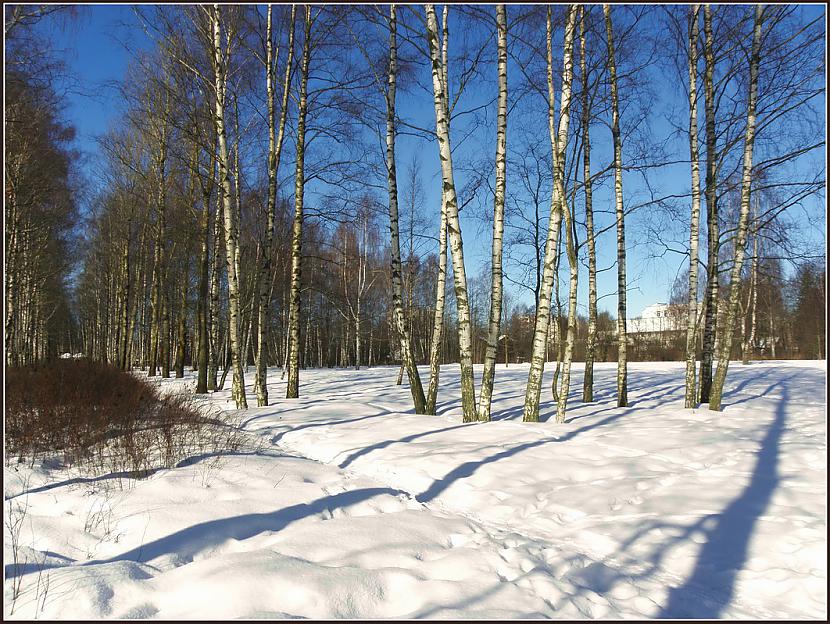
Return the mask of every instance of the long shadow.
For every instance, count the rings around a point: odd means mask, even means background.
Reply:
[[[375,375],[370,374],[351,377],[341,381],[339,380],[325,384],[322,388],[327,395],[336,395],[337,393],[345,391],[350,393],[354,393],[356,389],[363,392],[370,390],[376,390],[393,391],[399,386],[394,386],[390,389],[388,385],[379,380]],[[409,393],[409,386],[403,384],[399,387]]]
[[[501,410],[492,414],[490,419],[493,421],[500,421],[515,420],[523,415],[524,405],[519,405]],[[544,405],[540,403],[540,421],[545,422],[547,421],[548,417],[543,417],[543,409]]]
[[[642,395],[636,396],[635,400],[629,402],[628,408],[643,407],[642,403],[646,400],[653,401],[671,397],[676,394],[678,398],[682,398],[682,386],[667,388],[663,387],[675,381],[674,377],[665,372],[636,378],[645,385],[656,387]],[[594,383],[594,400],[589,403],[582,403],[582,384],[580,380],[572,378],[568,398],[568,405],[570,410],[589,405],[595,405],[614,398],[616,386],[612,383]],[[523,413],[523,404],[507,408],[493,414],[492,420],[513,420]],[[556,402],[551,399],[545,399],[540,405],[540,422],[547,422],[554,416],[556,409]],[[574,416],[565,421],[567,423],[598,413],[593,411],[588,414]],[[550,384],[546,383],[544,391],[548,397]],[[615,407],[599,410],[600,412],[617,408]]]
[[[644,404],[647,402],[653,407],[655,407],[654,402],[669,400],[679,400],[684,398],[684,387],[663,388],[662,385],[644,394],[637,396],[635,400],[629,402],[628,407],[637,408],[648,407]]]
[[[540,397],[539,408],[539,422],[547,422],[556,415],[557,402],[552,399],[549,388],[543,389],[543,397]],[[492,421],[511,420],[517,420],[524,412],[524,404],[523,402],[495,413],[491,417]],[[573,383],[568,396],[568,404],[571,405],[576,402],[581,396],[581,390],[578,391]]]
[[[626,552],[642,538],[653,534],[655,530],[671,530],[675,535],[671,538],[658,544],[646,555],[634,555],[635,561],[642,570],[636,572],[625,565],[618,569],[599,561],[579,570],[576,579],[577,585],[603,595],[607,593],[619,582],[635,583],[651,577],[660,571],[663,560],[667,558],[674,547],[696,535],[706,538],[712,543],[707,551],[701,550],[701,557],[709,553],[706,559],[711,561],[720,551],[725,540],[731,549],[734,543],[736,550],[731,550],[731,560],[735,567],[742,568],[746,554],[746,543],[755,520],[764,512],[758,509],[756,516],[749,521],[739,520],[728,520],[724,523],[718,519],[734,517],[735,513],[725,514],[742,507],[741,501],[756,499],[759,473],[767,472],[771,467],[769,463],[762,465],[760,452],[759,459],[753,472],[755,479],[743,493],[721,513],[705,514],[688,524],[657,520],[646,521],[618,547],[616,551],[609,559],[614,561],[627,557]],[[720,587],[722,576],[715,576],[722,571],[709,569],[697,570],[702,565],[699,560],[695,570],[684,585],[681,598],[692,613],[689,617],[702,618],[695,610],[696,605],[713,600],[720,600],[720,605],[708,603],[709,612],[721,612],[731,599],[732,587],[737,570],[727,571],[725,590]],[[742,549],[741,540],[734,540],[718,534],[731,522],[740,522],[742,530],[746,530],[742,556],[735,556]],[[777,440],[769,440],[779,436],[783,423],[773,421],[760,448],[771,454],[777,446]],[[709,581],[709,588],[699,586],[691,581],[696,571]],[[763,392],[767,393],[793,379],[795,374],[767,387]],[[668,604],[658,617],[678,617],[677,613],[670,613]],[[773,469],[771,478],[778,479]],[[775,486],[766,482],[771,491]],[[681,590],[675,587],[675,597]],[[783,420],[783,413],[778,416]]]
[[[329,395],[348,390],[353,393],[356,387],[359,388],[367,386],[374,382],[377,388],[388,388],[383,383],[379,382],[375,372],[379,366],[371,369],[361,369],[361,371],[354,371],[354,369],[309,369],[313,370],[320,370],[330,373],[350,373],[346,379],[342,380],[336,378],[323,386],[325,393]],[[300,399],[304,399],[314,395],[319,390],[315,386],[322,383],[321,379],[304,380],[301,373]],[[281,390],[285,382],[279,380],[268,382],[269,392]],[[283,396],[276,394],[274,401],[270,407],[277,407],[281,405],[281,401],[286,400]],[[249,392],[251,397],[255,396]]]
[[[85,484],[118,479],[144,479],[160,471],[170,469],[166,467],[153,468],[134,471],[123,471],[110,473],[93,477],[76,477],[43,485],[26,490],[11,496],[5,497],[6,501],[26,495],[48,491],[62,487],[78,484]],[[291,456],[260,451],[221,451],[190,456],[175,464],[174,468],[185,467],[211,457],[226,456],[244,456],[255,455],[287,458]]]
[[[470,426],[476,423],[465,423],[439,429],[413,434],[394,440],[386,440],[363,448],[346,458],[338,467],[345,468],[359,458],[372,452],[395,444],[406,443],[428,436],[453,430]]]
[[[653,375],[638,377],[638,381],[656,387],[642,394],[635,395],[633,400],[629,402],[627,408],[638,408],[647,407],[646,402],[652,404],[656,401],[679,400],[683,398],[683,379],[678,386],[675,377],[658,373]],[[760,375],[751,375],[741,381],[735,388],[730,390],[729,394],[739,394],[751,384],[761,381],[772,375],[775,371],[768,371]],[[753,396],[727,404],[726,406],[738,404],[757,398]],[[583,417],[577,416],[567,422]],[[671,383],[671,387],[665,387]]]
[[[140,563],[168,554],[176,553],[190,563],[196,555],[205,549],[217,546],[229,539],[244,540],[266,531],[276,532],[283,529],[291,523],[316,514],[357,504],[379,495],[406,495],[403,491],[391,488],[376,487],[354,490],[323,497],[309,503],[298,504],[268,513],[255,513],[203,522],[186,528],[108,559],[87,561],[80,565],[85,566],[112,563],[118,561],[134,561]],[[41,570],[67,567],[72,561],[67,558],[67,565],[26,563],[15,570],[13,564],[7,564],[5,568],[6,578],[24,575]]]
[[[591,416],[595,416],[602,413],[615,410],[626,410],[631,408],[619,408],[614,405],[600,409],[592,410],[591,412],[581,415],[574,416],[564,421],[565,424],[569,424],[577,420],[585,418]],[[585,405],[591,405],[590,403]]]
[[[461,400],[460,396],[456,399],[450,399],[446,401],[438,402],[436,404],[436,415],[441,415],[445,412],[454,407],[461,407]],[[449,393],[450,388],[444,386],[444,391]]]
[[[735,387],[724,392],[725,395],[738,397],[752,384],[760,382],[774,376],[777,371],[772,370],[759,374],[753,374],[755,371],[747,371],[747,376],[739,383]],[[738,398],[723,404],[724,408],[745,403],[763,396],[778,384],[772,384],[762,393],[758,392],[750,394],[742,398]],[[794,377],[794,375],[783,380],[786,381]]]
[[[174,467],[178,468],[190,466],[204,460],[216,457],[235,456],[256,456],[277,458],[284,459],[302,459],[295,456],[272,451],[258,450],[253,451],[219,451],[200,454],[188,457],[178,462]]]
[[[217,546],[229,539],[244,540],[267,531],[275,532],[283,529],[292,523],[307,517],[360,503],[379,495],[404,495],[403,491],[386,487],[359,489],[322,497],[309,503],[303,503],[266,513],[254,513],[214,520],[196,524],[133,549],[109,559],[84,562],[84,566],[124,561],[148,561],[167,554],[176,553],[188,561],[192,561],[193,557],[205,549]]]
[[[376,414],[348,419],[328,420],[304,424],[289,428],[280,432],[271,438],[271,443],[275,444],[281,440],[286,434],[306,429],[348,423],[356,422],[380,417],[388,414],[390,412],[382,412]]]
[[[560,437],[549,437],[521,444],[510,448],[480,460],[466,462],[458,466],[449,472],[441,479],[437,479],[423,492],[414,497],[418,502],[427,503],[435,498],[458,480],[469,477],[484,465],[496,462],[500,460],[517,454],[528,449],[551,443],[565,442],[583,433],[609,423],[622,417],[625,413],[619,413],[607,417],[601,420],[574,430]]]
[[[648,400],[651,402],[669,397],[673,394],[682,390],[677,388],[661,389],[661,383],[658,387],[642,395],[637,396],[636,400],[632,401],[624,408],[619,408],[614,404],[608,407],[593,411],[589,413],[580,415],[575,415],[563,422],[570,423],[577,420],[600,413],[612,410],[619,409],[628,411],[645,409],[650,407],[642,404]],[[596,399],[590,403],[582,403],[579,397],[572,404],[569,399],[569,404],[575,408],[579,406],[590,405],[596,405],[601,402]],[[616,398],[611,395],[610,399]],[[682,396],[678,394],[678,399]]]
[[[54,563],[41,563],[28,561],[16,564],[13,563],[5,564],[4,568],[6,580],[12,578],[19,576],[24,576],[30,573],[43,571],[56,568],[65,567],[75,562],[75,560],[50,551],[43,551],[44,554],[48,556],[61,559],[67,562],[62,564]]]
[[[799,375],[793,374],[777,383],[771,385],[762,391],[739,398],[723,404],[723,409],[742,404],[765,397],[769,393],[777,386],[784,382],[796,379]],[[770,374],[763,375],[745,380],[735,388],[729,391],[728,395],[738,395],[740,391],[754,381],[756,382],[772,375]]]
[[[165,468],[155,468],[146,470],[114,472],[94,477],[77,477],[42,485],[26,490],[14,495],[5,497],[6,501],[14,499],[21,496],[43,492],[62,487],[77,484],[85,484],[117,479],[133,479],[147,477]]]
[[[785,427],[789,394],[785,385],[780,382],[770,387],[777,385],[781,388],[782,396],[776,408],[776,415],[761,444],[750,482],[743,492],[718,515],[715,526],[707,531],[708,539],[700,551],[693,571],[682,586],[672,589],[659,617],[664,618],[678,618],[717,619],[733,598],[736,577],[746,561],[749,543],[755,525],[768,506],[773,493],[780,481],[778,473],[778,459],[781,437]],[[714,595],[715,600],[700,601],[701,590]]]
[[[730,392],[738,394],[747,388],[751,383],[760,381],[769,377],[774,373],[779,371],[768,370],[759,375],[754,373],[752,370],[746,370],[746,377],[736,386]],[[744,369],[739,369],[743,372],[744,372]]]
[[[498,581],[494,583],[490,582],[484,590],[472,595],[451,603],[445,602],[434,602],[428,606],[423,607],[408,617],[419,620],[434,619],[445,619],[458,616],[437,615],[442,611],[445,613],[465,609],[469,609],[488,598],[492,599],[495,594],[507,588],[508,583]],[[526,611],[518,615],[517,619],[545,619],[551,617],[550,613],[543,613],[536,611]],[[526,577],[527,572],[512,581],[513,583]],[[509,605],[515,610],[521,609],[521,605]]]
[[[243,421],[239,426],[240,429],[245,429],[252,423],[259,420],[271,418],[287,412],[306,409],[336,401],[344,401],[338,397],[326,398],[321,398],[309,400],[308,397],[302,397],[299,403],[283,402],[282,403],[274,402],[267,406],[270,409],[266,412],[252,416]]]

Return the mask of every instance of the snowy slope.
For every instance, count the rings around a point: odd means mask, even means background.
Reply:
[[[820,618],[826,615],[826,368],[825,362],[768,362],[731,366],[722,413],[683,409],[682,363],[630,364],[630,408],[614,407],[614,364],[597,366],[595,404],[581,404],[581,366],[575,370],[568,423],[520,423],[527,366],[497,367],[492,423],[461,424],[457,366],[443,367],[438,417],[414,415],[407,386],[394,386],[397,368],[301,372],[301,398],[244,413],[250,448],[235,457],[202,458],[139,482],[115,479],[81,480],[59,468],[5,468],[6,513],[28,506],[19,539],[29,562],[22,569],[21,591],[11,615],[13,584],[9,529],[4,532],[5,614],[14,617],[114,617],[211,618],[244,617],[378,618],[387,617],[581,618],[612,617],[767,617]],[[270,371],[269,395],[284,395],[278,371]],[[230,407],[228,390],[212,398],[219,406]],[[170,392],[193,383],[171,380],[164,382]],[[554,412],[548,388],[542,417]]]

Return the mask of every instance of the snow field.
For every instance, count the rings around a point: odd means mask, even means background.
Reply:
[[[596,403],[581,404],[581,366],[574,367],[568,423],[519,423],[527,366],[497,367],[492,423],[461,424],[457,366],[443,366],[438,416],[414,415],[407,385],[394,386],[397,368],[301,372],[301,399],[287,402],[278,370],[269,371],[271,408],[252,408],[240,415],[250,440],[248,450],[221,458],[200,458],[137,482],[115,479],[82,480],[57,467],[5,467],[6,510],[28,506],[19,538],[28,560],[12,615],[12,564],[8,526],[4,543],[6,616],[27,618],[148,617],[173,618],[290,617],[332,618],[435,617],[469,618],[740,617],[821,618],[826,612],[826,371],[825,362],[760,362],[731,366],[722,413],[683,409],[683,363],[630,364],[630,408],[614,407],[614,364],[596,366]],[[542,415],[553,414],[547,370]],[[211,398],[216,406],[230,408],[229,389]],[[168,392],[190,385],[193,380],[164,380]]]

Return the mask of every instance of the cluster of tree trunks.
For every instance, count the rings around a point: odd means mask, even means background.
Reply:
[[[582,401],[594,401],[594,362],[616,358],[616,404],[627,407],[629,343],[638,344],[627,332],[626,219],[631,210],[623,191],[627,149],[632,28],[613,25],[622,14],[607,4],[601,14],[587,5],[563,6],[561,58],[556,51],[557,9],[545,6],[545,80],[536,90],[545,98],[548,135],[534,165],[516,171],[532,197],[535,215],[527,220],[534,253],[532,274],[533,307],[508,313],[509,293],[504,288],[509,210],[508,63],[511,41],[522,41],[522,20],[511,23],[506,6],[454,14],[475,17],[494,34],[495,152],[491,183],[478,182],[492,194],[490,262],[481,275],[468,277],[460,215],[467,191],[459,185],[451,131],[457,103],[478,67],[478,56],[451,83],[450,6],[444,4],[440,25],[435,6],[370,8],[350,13],[331,7],[247,8],[215,5],[147,9],[143,18],[160,45],[137,61],[122,89],[127,111],[123,125],[104,136],[106,190],[95,200],[83,237],[89,252],[77,279],[78,292],[86,293],[73,314],[66,280],[68,244],[59,232],[72,229],[77,215],[71,182],[71,129],[61,124],[57,96],[39,83],[33,69],[11,72],[6,101],[6,365],[28,365],[70,349],[127,369],[138,366],[153,375],[184,377],[187,362],[197,373],[197,393],[221,390],[230,372],[232,397],[239,410],[248,407],[245,377],[251,363],[257,406],[269,405],[268,365],[282,365],[288,399],[300,397],[300,372],[303,367],[400,362],[399,384],[405,371],[416,414],[436,413],[441,363],[459,361],[463,422],[490,421],[500,342],[530,361],[522,419],[539,421],[544,369],[555,341],[556,366],[551,389],[558,423],[566,419],[574,359],[585,356]],[[720,409],[737,326],[741,358],[750,360],[763,335],[774,358],[783,341],[823,357],[823,325],[810,318],[797,326],[775,295],[773,260],[761,258],[777,208],[760,207],[771,162],[752,160],[756,136],[793,107],[796,87],[775,101],[760,83],[765,61],[781,62],[783,45],[763,36],[790,15],[785,9],[754,7],[749,51],[741,57],[739,43],[749,15],[694,4],[682,11],[683,71],[688,87],[688,149],[691,173],[687,287],[681,352],[686,364],[685,406]],[[324,208],[307,199],[310,179],[345,188],[363,175],[361,158],[321,164],[311,144],[327,140],[348,154],[358,124],[372,128],[381,142],[389,236],[384,241],[372,192],[353,193],[327,225],[316,218]],[[419,173],[413,167],[407,194],[399,193],[395,147],[403,126],[436,140],[441,178],[438,253],[423,258],[416,253]],[[412,49],[429,59],[435,129],[417,128],[401,119],[397,95],[410,79]],[[598,311],[598,235],[616,230],[616,319]],[[613,222],[602,228],[594,222],[594,183],[613,177]],[[800,307],[823,288],[823,271],[805,263],[796,279]],[[610,129],[611,162],[598,168],[591,152],[598,120]],[[728,116],[721,98],[730,80],[746,87],[745,111]],[[286,138],[293,138],[293,191],[289,196],[280,177]],[[367,62],[359,72],[336,50],[350,39]],[[578,315],[579,272],[587,265],[587,319]],[[372,89],[385,100],[372,119],[358,105]],[[250,147],[260,118],[268,141],[262,157]],[[705,180],[700,180],[699,92],[702,96]],[[738,146],[742,147],[739,179],[724,172]],[[563,251],[567,264],[567,306],[559,299]],[[735,216],[721,210],[730,191],[739,196]],[[699,263],[706,267],[704,300],[699,303]],[[364,37],[371,27],[389,34],[371,43]],[[417,364],[429,363],[429,379],[425,389]],[[480,390],[476,388],[473,363],[483,363]],[[452,300],[447,300],[448,254],[452,269]],[[707,252],[700,250],[704,215]],[[13,19],[7,37],[21,32]],[[250,170],[264,171],[261,186]],[[751,262],[744,269],[751,235]],[[382,72],[372,59],[386,59]]]

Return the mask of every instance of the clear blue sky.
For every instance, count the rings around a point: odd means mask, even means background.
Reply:
[[[76,19],[58,22],[50,18],[44,20],[37,26],[48,32],[58,56],[66,63],[73,79],[78,84],[68,92],[66,113],[69,121],[76,127],[78,147],[90,154],[98,153],[94,138],[103,133],[114,120],[115,110],[114,103],[115,93],[110,83],[122,80],[129,60],[129,54],[120,41],[125,30],[120,26],[125,23],[136,23],[131,5],[117,5],[89,5],[80,7]]]
[[[141,29],[130,5],[88,5],[81,8],[77,19],[64,27],[44,19],[41,27],[48,30],[56,49],[63,50],[62,56],[82,89],[69,92],[66,116],[78,131],[77,146],[89,156],[85,161],[86,173],[91,180],[95,179],[97,146],[94,139],[113,123],[117,123],[117,96],[110,84],[123,78],[130,56],[123,41],[128,38],[128,46],[148,47],[150,43]],[[675,276],[686,264],[678,254],[668,254],[660,261],[649,260],[651,251],[638,242],[637,219],[636,215],[629,225],[628,237],[629,317],[637,316],[648,304],[666,300]],[[430,205],[436,227],[440,193],[440,178],[436,145],[403,136],[399,141],[399,185],[403,187],[405,170],[416,153],[421,162],[425,201]],[[489,260],[490,231],[480,223],[462,215],[462,232],[465,237],[468,277],[477,274],[483,262]],[[417,99],[409,97],[402,100],[400,114],[417,119],[425,125],[434,122],[432,100],[423,93]],[[688,191],[688,165],[678,165],[661,171],[658,177],[661,189],[679,193]],[[600,307],[614,313],[616,306],[616,270],[609,270],[599,275],[598,287],[601,298]],[[826,208],[818,198],[805,214],[815,222],[807,235],[823,243]],[[614,231],[609,231],[598,242],[599,267],[610,266],[615,255]],[[634,177],[626,175],[624,181],[627,196],[640,190]],[[586,278],[580,278],[580,309],[584,314],[587,295]],[[595,205],[612,201],[607,189],[596,192]],[[673,85],[661,91],[667,101],[655,104],[667,106],[676,90]],[[656,132],[666,132],[665,124],[657,119],[653,127]],[[512,115],[508,123],[513,127],[524,121]],[[530,296],[516,292],[518,300],[529,303]],[[823,11],[823,7],[815,6],[804,10]],[[488,146],[484,155],[493,157]]]

